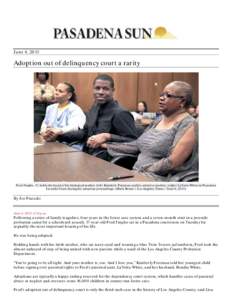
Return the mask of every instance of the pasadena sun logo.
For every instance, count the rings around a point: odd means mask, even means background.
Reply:
[[[159,26],[154,29],[152,28],[135,27],[119,28],[89,28],[91,27],[85,28],[74,28],[76,27],[68,28],[53,28],[54,32],[54,39],[117,39],[115,40],[122,39],[175,39],[175,36],[169,32],[168,32],[166,28],[162,26]]]
[[[172,33],[168,32],[166,28],[162,26],[158,26],[160,27],[156,27],[153,31],[153,32],[152,36],[149,36],[145,34],[145,39],[176,39],[176,38]]]
[[[175,39],[176,37],[174,35],[167,31],[168,30],[164,27],[160,27],[162,26],[155,28],[153,32],[153,37],[157,39]]]

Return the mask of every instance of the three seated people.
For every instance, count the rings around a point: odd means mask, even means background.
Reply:
[[[86,117],[86,121],[80,108],[72,108],[71,99],[74,91],[68,83],[59,84],[56,90],[56,98],[59,103],[48,106],[44,121],[41,127],[41,133],[48,142],[56,139],[61,142],[83,144],[84,146],[83,151],[109,161],[113,157],[127,154],[132,155],[137,155],[137,160],[133,168],[135,172],[139,172],[152,178],[157,181],[179,181],[181,177],[198,170],[198,120],[194,119],[187,111],[188,107],[192,104],[192,88],[190,84],[182,81],[175,81],[168,84],[164,89],[160,96],[159,104],[160,118],[152,122],[152,123],[138,139],[133,117],[130,112],[121,107],[118,102],[113,96],[114,92],[114,81],[108,74],[101,74],[94,79],[93,86],[93,94],[94,102]],[[67,105],[71,111],[67,110],[65,114],[69,122],[65,123],[65,117],[62,113]],[[55,123],[51,123],[50,119],[55,120]]]

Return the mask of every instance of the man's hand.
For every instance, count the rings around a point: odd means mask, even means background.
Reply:
[[[103,133],[95,135],[94,135],[88,138],[87,143],[88,147],[92,148],[96,148],[100,147],[103,143],[105,143],[111,139],[111,134],[107,133]]]

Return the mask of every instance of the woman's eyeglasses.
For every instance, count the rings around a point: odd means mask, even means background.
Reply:
[[[182,99],[186,98],[184,96],[180,96],[174,95],[167,93],[162,93],[161,92],[160,97],[167,98],[171,98]]]

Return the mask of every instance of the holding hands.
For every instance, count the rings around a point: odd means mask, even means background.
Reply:
[[[88,147],[92,148],[96,148],[101,147],[101,145],[105,143],[111,139],[111,134],[107,133],[99,133],[101,134],[94,135],[88,138],[87,143]]]

